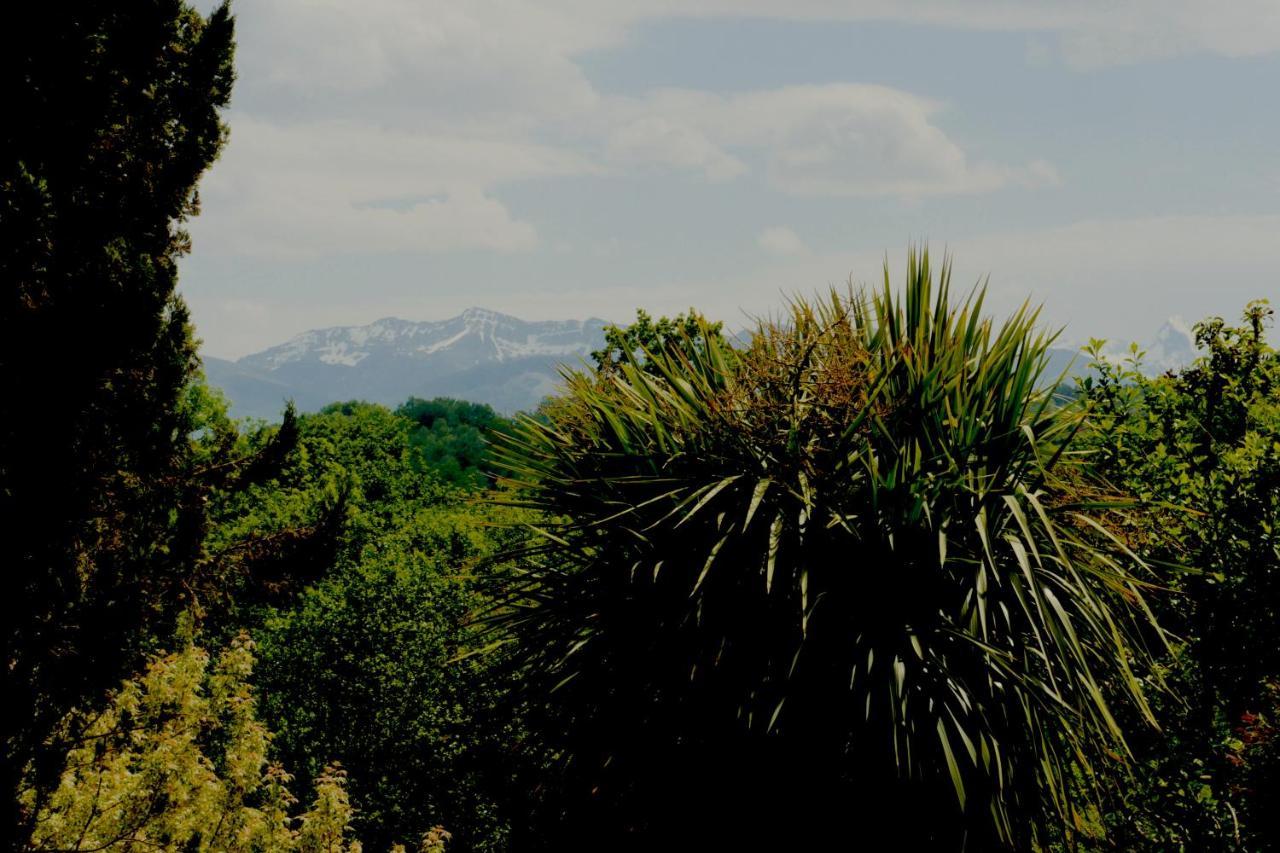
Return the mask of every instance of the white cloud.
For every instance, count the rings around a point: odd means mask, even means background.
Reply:
[[[1132,0],[1115,8],[1103,10],[1061,31],[1059,45],[1062,57],[1071,67],[1084,70],[1163,59],[1192,54],[1210,54],[1234,58],[1265,55],[1280,50],[1280,4],[1270,0],[1240,0],[1212,3],[1189,0],[1162,3]]]
[[[617,3],[607,4],[619,15],[636,19],[661,16],[716,17],[757,17],[773,19],[851,21],[892,21],[968,30],[1015,32],[1047,35],[1055,40],[1058,53],[1071,67],[1086,69],[1201,53],[1237,58],[1280,52],[1280,5],[1273,0],[1061,0],[794,0],[782,6],[775,0],[667,0],[661,4],[646,0],[628,4],[624,12]]]
[[[473,3],[423,0],[264,0],[237,8],[242,76],[253,79],[261,94],[292,97],[291,108],[309,114],[368,110],[382,121],[424,126],[479,116],[506,123],[526,117],[576,111],[588,107],[598,97],[573,58],[582,51],[602,49],[622,37],[624,23],[613,16],[600,18],[529,0],[490,0]]]
[[[537,244],[536,226],[513,215],[500,200],[502,187],[519,180],[597,173],[672,170],[714,181],[759,180],[792,195],[919,197],[1057,185],[1055,167],[1030,153],[1025,162],[992,162],[963,147],[939,125],[940,104],[917,95],[880,86],[839,83],[726,94],[670,89],[631,99],[598,93],[581,69],[581,56],[615,47],[645,20],[705,16],[824,20],[890,20],[952,28],[1026,32],[1078,68],[1198,52],[1250,57],[1280,49],[1280,4],[1273,0],[1124,0],[944,2],[940,0],[701,0],[602,3],[583,0],[493,0],[463,4],[441,0],[261,0],[237,6],[239,78],[230,148],[205,184],[206,213],[194,226],[205,250],[296,256],[368,251],[525,250]]]
[[[847,84],[797,87],[741,95],[729,101],[725,125],[746,144],[763,144],[767,150],[769,180],[782,190],[801,195],[914,196],[991,191],[1022,180],[1025,168],[971,162],[965,152],[930,120],[939,106],[928,100],[888,87]]]
[[[643,115],[618,126],[606,139],[606,156],[611,162],[624,166],[640,166],[658,164],[701,171],[711,181],[728,180],[747,172],[747,165],[715,144],[700,130],[680,121],[659,115]]]
[[[538,244],[534,225],[517,220],[488,191],[503,182],[592,171],[590,163],[569,151],[532,143],[447,135],[442,133],[395,131],[361,123],[338,121],[278,124],[241,114],[231,115],[232,137],[224,156],[202,185],[206,211],[191,228],[203,251],[285,257],[300,257],[349,252],[439,251],[466,249],[525,250]]]
[[[199,258],[253,255],[242,267],[261,280],[264,300],[274,286],[256,263],[362,252],[526,251],[540,246],[539,224],[504,203],[504,190],[517,182],[570,176],[639,173],[694,181],[763,183],[792,196],[908,198],[1056,185],[1058,174],[1035,150],[997,158],[950,132],[945,106],[918,93],[849,83],[764,89],[727,94],[676,88],[627,98],[596,90],[587,76],[584,56],[617,47],[649,21],[685,17],[876,21],[1024,34],[1035,61],[1088,69],[1188,55],[1259,56],[1280,50],[1280,2],[1272,0],[877,0],[548,0],[248,0],[238,3],[238,76],[230,147],[202,185],[205,213],[192,223]],[[1011,300],[1032,290],[1049,301],[1052,314],[1104,335],[1139,312],[1202,314],[1213,303],[1231,305],[1275,285],[1277,217],[1096,219],[1058,228],[992,234],[953,242],[966,277],[990,269],[994,287]],[[504,309],[535,317],[617,315],[617,306],[647,305],[668,313],[696,305],[734,322],[741,306],[764,311],[779,305],[779,292],[878,274],[883,245],[843,254],[816,254],[782,226],[763,232],[746,268],[727,265],[715,280],[686,280],[648,266],[632,280],[599,285],[600,274],[583,272],[597,253],[626,262],[632,247],[600,242],[597,235],[549,234],[556,245],[573,242],[552,286],[492,288]],[[289,296],[281,283],[270,301],[218,306],[224,281],[183,276],[204,328],[229,340],[273,344],[287,326],[295,330],[392,314],[423,316],[424,286],[409,274],[414,290],[397,302],[375,288],[351,293],[345,306]],[[459,309],[475,302],[474,288],[432,284],[430,313]],[[801,228],[808,206],[795,199],[779,199],[779,217]],[[449,260],[449,273],[483,284],[484,274]],[[927,221],[934,234],[947,219]]]
[[[635,99],[597,93],[579,66],[580,55],[618,45],[641,20],[667,15],[733,13],[731,7],[639,7],[622,3],[510,0],[460,4],[433,0],[266,0],[237,7],[239,76],[229,149],[205,184],[206,214],[193,226],[204,250],[289,257],[371,251],[525,250],[537,244],[535,224],[513,217],[500,200],[501,189],[512,182],[558,176],[663,170],[692,173],[710,181],[762,180],[785,192],[802,195],[910,196],[974,192],[1053,182],[1052,166],[986,163],[967,154],[934,123],[937,103],[886,87],[847,85],[796,87],[727,95],[670,89]],[[845,15],[836,7],[801,3],[786,16]],[[743,14],[775,14],[762,7],[744,8]]]
[[[747,171],[746,162],[758,162],[766,180],[780,190],[798,195],[867,196],[918,196],[992,191],[1007,186],[1055,186],[1059,179],[1052,166],[1040,160],[1020,167],[974,161],[931,120],[941,107],[931,100],[888,87],[855,83],[786,87],[724,96],[702,91],[667,89],[639,99],[612,99],[601,107],[599,121],[617,127],[609,136],[609,151],[626,150],[632,163],[643,158],[673,167],[701,170],[711,179],[725,179]]]
[[[193,226],[203,250],[285,257],[361,252],[531,249],[538,243],[534,224],[516,220],[494,194],[502,186],[523,180],[659,168],[694,172],[711,181],[727,181],[749,175],[795,195],[910,196],[986,192],[1009,186],[1041,186],[1057,183],[1053,166],[1037,161],[1023,167],[972,161],[931,119],[938,104],[889,87],[837,84],[773,89],[727,96],[692,90],[663,90],[642,98],[603,98],[569,122],[547,120],[542,135],[461,122],[455,127],[423,128],[387,127],[365,119],[269,120],[236,110],[228,118],[233,132],[226,152],[203,186],[207,212]],[[561,136],[558,145],[536,139]]]
[[[464,4],[445,0],[262,0],[237,6],[241,86],[252,80],[256,97],[288,95],[291,110],[311,115],[350,108],[375,110],[382,121],[424,125],[463,118],[505,122],[574,115],[591,108],[600,97],[581,69],[579,57],[622,44],[638,25],[659,19],[709,17],[824,21],[892,21],[954,29],[1028,33],[1076,66],[1096,66],[1199,53],[1238,57],[1280,52],[1280,4],[1272,0],[968,0],[795,0],[783,4],[773,0],[493,0]],[[383,97],[389,90],[410,96],[391,99]]]
[[[808,254],[809,249],[793,229],[786,226],[777,226],[765,229],[757,236],[757,242],[760,247],[771,254],[779,256],[791,256]]]

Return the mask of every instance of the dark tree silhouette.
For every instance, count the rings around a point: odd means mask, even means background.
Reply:
[[[225,3],[205,18],[182,0],[138,0],[127,3],[70,2],[21,4],[0,27],[0,87],[8,114],[0,133],[0,392],[7,405],[0,427],[0,512],[6,529],[0,545],[4,646],[3,782],[14,792],[24,777],[48,777],[51,728],[69,709],[116,681],[140,658],[145,638],[196,592],[204,529],[203,487],[191,438],[196,416],[187,391],[200,366],[186,308],[175,292],[178,259],[190,246],[182,222],[198,211],[197,180],[216,157],[227,135],[218,113],[228,102],[233,80],[233,20]],[[27,817],[14,807],[4,821],[8,850],[18,843]]]

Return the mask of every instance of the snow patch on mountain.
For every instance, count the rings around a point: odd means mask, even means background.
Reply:
[[[1136,342],[1140,358],[1138,366],[1142,373],[1153,376],[1187,367],[1201,354],[1196,346],[1193,328],[1181,316],[1171,316],[1163,323],[1152,337],[1145,342]],[[1117,366],[1128,366],[1133,356],[1130,341],[1111,340],[1106,342],[1100,355],[1103,360]],[[1088,365],[1088,356],[1082,353],[1083,343],[1069,344],[1064,342],[1057,345],[1053,351],[1078,353],[1072,372],[1082,371]]]
[[[416,352],[423,355],[428,355],[446,349],[462,340],[470,331],[466,329],[464,329],[445,339],[417,347]]]
[[[561,365],[577,366],[604,343],[604,320],[527,321],[484,308],[471,308],[456,317],[435,321],[414,321],[388,317],[365,325],[335,327],[304,332],[277,346],[218,366],[233,403],[238,395],[254,401],[252,406],[236,406],[237,413],[265,417],[277,416],[287,396],[299,401],[361,399],[395,406],[410,396],[452,396],[489,404],[504,412],[533,408],[559,385]],[[278,404],[272,401],[272,394],[283,393]]]
[[[421,359],[451,352],[474,363],[552,356],[565,358],[585,356],[600,344],[603,320],[544,321],[530,322],[486,309],[472,308],[449,320],[417,322],[388,318],[367,325],[338,327],[305,332],[280,345],[242,359],[240,363],[273,372],[291,364],[314,362],[354,368],[371,357]]]
[[[305,411],[337,400],[360,399],[395,406],[409,397],[449,396],[487,404],[504,413],[531,410],[560,387],[563,366],[577,367],[604,344],[604,320],[527,321],[484,308],[471,308],[450,319],[420,322],[387,317],[365,325],[336,327],[305,332],[284,343],[233,362],[207,360],[210,380],[225,389],[237,415],[277,418],[289,398]],[[1192,328],[1179,317],[1171,317],[1143,347],[1142,371],[1154,375],[1188,366],[1197,356]],[[1085,374],[1090,359],[1076,347],[1062,341],[1051,350],[1047,377]],[[1121,365],[1130,357],[1128,342],[1111,342],[1102,357]],[[734,337],[744,344],[749,334]]]
[[[1189,324],[1179,316],[1169,318],[1158,331],[1154,339],[1147,345],[1142,362],[1143,368],[1149,372],[1160,373],[1170,370],[1178,370],[1190,364],[1198,355],[1194,333]]]

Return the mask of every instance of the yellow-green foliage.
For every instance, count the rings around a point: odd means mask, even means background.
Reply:
[[[34,789],[26,792],[24,806],[38,810],[30,850],[299,851],[303,853],[358,853],[361,844],[348,836],[353,811],[346,792],[346,773],[332,766],[316,779],[314,801],[308,810],[296,816],[290,813],[297,801],[288,789],[292,776],[268,758],[271,733],[255,716],[255,698],[248,680],[254,663],[252,642],[242,635],[217,657],[191,642],[178,652],[153,656],[145,672],[123,684],[100,713],[92,717],[67,754],[59,786],[39,804]],[[441,851],[448,834],[436,829],[424,840],[423,850]]]

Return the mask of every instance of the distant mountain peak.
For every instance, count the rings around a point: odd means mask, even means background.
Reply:
[[[453,396],[490,404],[503,412],[533,408],[558,385],[561,364],[575,366],[603,344],[605,321],[599,319],[530,321],[482,307],[472,307],[444,320],[415,321],[389,316],[364,325],[338,326],[304,332],[281,344],[232,362],[213,365],[233,402],[237,399],[236,385],[244,390],[238,396],[255,400],[252,406],[238,407],[237,414],[277,416],[283,401],[274,399],[283,387],[304,409],[336,400],[356,398],[395,405],[410,396]]]
[[[1185,338],[1194,345],[1195,336],[1191,325],[1187,323],[1181,315],[1172,315],[1165,322],[1157,333],[1157,337],[1176,334]]]
[[[1154,338],[1145,349],[1143,365],[1149,372],[1161,372],[1182,368],[1194,361],[1198,354],[1194,333],[1190,325],[1181,317],[1176,315],[1167,319],[1158,330]]]
[[[490,309],[477,306],[473,306],[463,310],[459,316],[465,320],[472,322],[496,321],[519,322],[523,322],[519,318]]]
[[[362,325],[333,327],[305,332],[280,345],[243,358],[237,363],[261,370],[276,371],[290,364],[312,362],[354,368],[371,358],[381,361],[389,359],[423,359],[451,352],[459,358],[472,363],[544,356],[572,357],[587,355],[596,345],[605,322],[600,320],[529,321],[488,309],[472,306],[453,318],[436,321],[413,321],[390,317]]]
[[[364,325],[338,326],[304,332],[281,344],[232,362],[207,358],[205,366],[210,382],[225,389],[238,416],[278,417],[286,399],[293,399],[304,412],[338,400],[359,399],[394,405],[410,397],[449,396],[488,404],[503,412],[532,409],[559,387],[561,366],[576,367],[603,345],[606,322],[601,319],[530,321],[476,305],[448,319],[419,321],[387,316]],[[1186,366],[1197,356],[1192,329],[1181,317],[1167,319],[1146,346],[1142,368],[1151,375]],[[1077,348],[1061,342],[1052,351],[1051,374],[1084,372],[1088,364]],[[1103,357],[1120,361],[1128,355],[1128,341],[1112,341]]]
[[[1193,328],[1182,316],[1172,315],[1162,322],[1153,335],[1144,342],[1138,341],[1140,351],[1144,353],[1140,367],[1147,375],[1158,375],[1170,370],[1178,370],[1191,364],[1200,354],[1196,346]],[[1126,363],[1130,355],[1130,346],[1134,339],[1113,338],[1106,342],[1102,355],[1104,359],[1118,365]],[[1055,350],[1079,352],[1083,347],[1083,343],[1074,343],[1068,338],[1055,344]],[[1083,357],[1077,359],[1079,365],[1084,365],[1088,360]]]

